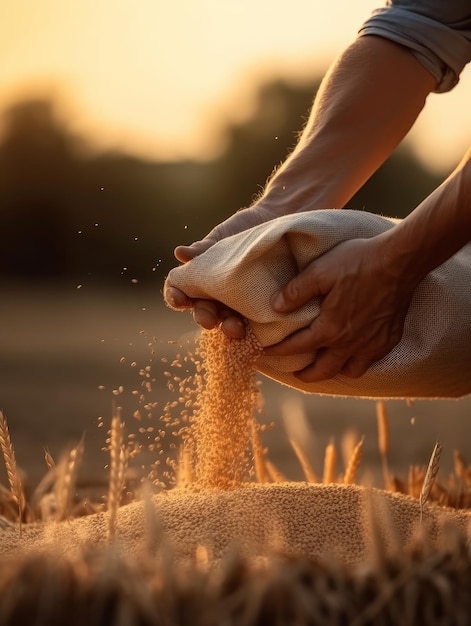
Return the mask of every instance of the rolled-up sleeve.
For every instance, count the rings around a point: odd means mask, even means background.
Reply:
[[[437,80],[436,92],[447,92],[455,86],[464,67],[471,59],[471,0],[390,0],[386,7],[375,10],[359,31],[359,35],[376,35],[393,41],[409,48],[419,61]]]

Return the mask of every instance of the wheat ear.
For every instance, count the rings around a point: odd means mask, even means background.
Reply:
[[[354,448],[349,460],[345,473],[344,478],[344,484],[354,484],[357,471],[361,461],[363,451],[364,435]]]
[[[323,481],[324,484],[331,483],[335,482],[336,460],[337,454],[334,442],[330,441],[325,450],[324,462]]]
[[[17,467],[16,458],[7,423],[4,413],[0,409],[0,445],[2,450],[11,492],[18,506],[18,512],[21,535],[21,525],[23,513],[26,506],[26,502],[22,482]]]
[[[434,447],[427,469],[419,497],[420,509],[420,521],[423,522],[423,508],[428,499],[439,469],[439,463],[441,454],[443,449],[443,445],[438,440]]]

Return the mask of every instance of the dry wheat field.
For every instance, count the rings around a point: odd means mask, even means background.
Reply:
[[[115,408],[104,445],[109,456],[107,493],[101,498],[76,496],[84,448],[83,440],[56,459],[45,450],[45,475],[34,489],[25,490],[6,416],[0,413],[0,441],[8,482],[0,489],[0,624],[180,625],[209,626],[223,625],[406,624],[468,624],[471,620],[471,557],[468,535],[471,516],[471,467],[456,450],[453,472],[444,477],[439,473],[443,447],[439,440],[431,450],[428,465],[410,467],[400,476],[389,467],[390,442],[387,403],[377,401],[377,443],[382,462],[382,476],[379,485],[362,469],[364,440],[347,433],[340,447],[332,441],[324,449],[322,474],[317,473],[301,436],[288,436],[305,479],[290,482],[271,460],[263,439],[273,426],[264,420],[262,393],[255,374],[259,346],[250,331],[244,341],[231,342],[218,331],[202,331],[194,350],[177,355],[164,372],[171,398],[162,409],[147,398],[153,382],[151,367],[141,369],[140,407],[130,421],[120,408],[118,387]]]

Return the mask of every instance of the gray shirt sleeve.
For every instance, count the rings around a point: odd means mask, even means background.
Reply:
[[[449,91],[457,84],[461,71],[471,59],[471,0],[388,0],[386,7],[375,10],[359,31],[359,35],[376,35],[393,41],[409,48],[419,61],[437,80],[436,92]]]

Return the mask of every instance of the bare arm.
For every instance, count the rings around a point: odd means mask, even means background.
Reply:
[[[359,39],[346,50],[325,76],[315,102],[307,125],[295,150],[268,184],[262,199],[277,207],[278,214],[322,208],[343,207],[348,201],[390,155],[410,129],[425,104],[426,96],[435,88],[435,80],[405,48],[383,39],[369,36]]]
[[[309,120],[296,148],[267,184],[263,194],[252,207],[238,212],[212,230],[204,239],[189,246],[179,246],[174,252],[179,261],[186,262],[204,251],[220,239],[282,215],[294,212],[333,207],[341,208],[383,162],[400,142],[413,124],[424,105],[426,97],[435,87],[435,81],[410,52],[401,46],[377,37],[367,36],[356,40],[341,56],[326,75],[315,101]],[[234,313],[211,301],[193,301],[176,288],[168,287],[164,296],[173,306],[181,309],[193,307],[195,321],[206,328],[211,328],[223,321],[223,329],[229,336],[239,337],[244,333],[242,323]]]
[[[413,285],[417,284],[426,274],[449,258],[471,240],[471,147],[446,181],[431,194],[404,220],[384,237],[383,251],[388,263],[395,266],[398,272]]]

